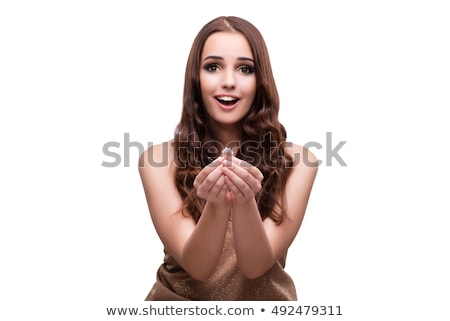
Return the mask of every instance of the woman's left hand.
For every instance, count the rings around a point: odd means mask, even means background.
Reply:
[[[254,198],[256,193],[260,191],[262,187],[263,175],[259,169],[251,164],[233,156],[231,162],[228,160],[223,161],[225,180],[230,192],[228,195],[233,206],[237,206],[244,205]]]

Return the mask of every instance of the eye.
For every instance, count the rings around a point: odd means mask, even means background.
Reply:
[[[243,73],[246,74],[253,74],[255,72],[255,68],[247,65],[243,65],[241,66],[240,66],[238,70]]]
[[[208,64],[204,66],[204,68],[206,71],[213,72],[217,71],[219,68],[218,64],[214,63],[210,63],[212,64]]]

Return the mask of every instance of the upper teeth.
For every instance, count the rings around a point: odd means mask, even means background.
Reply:
[[[217,98],[224,101],[231,101],[236,100],[236,98],[228,96],[222,96],[220,97]]]

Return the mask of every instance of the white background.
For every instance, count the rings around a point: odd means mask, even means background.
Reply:
[[[253,22],[266,39],[281,99],[281,120],[288,130],[288,140],[301,144],[314,141],[325,145],[326,132],[332,132],[334,145],[347,141],[339,153],[348,166],[321,164],[302,228],[289,252],[286,268],[298,286],[299,304],[340,305],[344,316],[339,320],[449,320],[449,207],[448,203],[449,177],[448,119],[450,79],[450,11],[443,1],[304,1],[287,5],[282,2],[206,1],[89,1],[2,1],[0,5],[0,125],[1,143],[0,174],[1,318],[7,320],[43,319],[74,320],[107,320],[105,307],[142,306],[163,257],[162,247],[151,222],[136,165],[139,151],[131,147],[129,167],[124,162],[124,133],[143,145],[170,140],[180,115],[185,63],[193,39],[203,24],[220,15],[236,15]],[[103,154],[103,144],[112,141],[121,143],[122,164],[114,168],[102,167],[102,161],[114,161]],[[324,161],[325,150],[312,149]],[[277,319],[266,314],[256,319]]]

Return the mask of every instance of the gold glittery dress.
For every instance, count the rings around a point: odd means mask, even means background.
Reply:
[[[296,293],[294,284],[291,278],[284,270],[286,254],[268,271],[261,277],[254,279],[248,279],[238,269],[233,245],[232,224],[229,220],[222,255],[215,272],[207,281],[202,282],[194,279],[188,275],[169,253],[165,252],[164,262],[157,271],[157,280],[146,299],[148,301],[175,301],[179,300],[228,301],[242,300],[253,301],[261,300],[272,301],[297,300]]]

